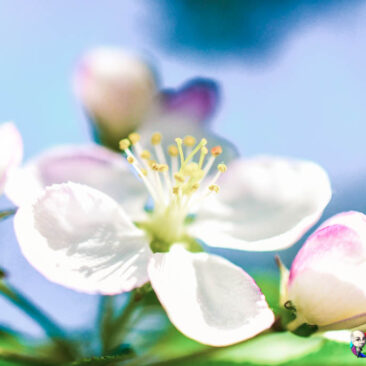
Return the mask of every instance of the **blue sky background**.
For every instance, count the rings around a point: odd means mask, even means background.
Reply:
[[[284,23],[279,36],[271,37],[271,26],[261,38],[268,36],[268,50],[251,53],[241,39],[234,44],[229,42],[216,50],[210,43],[205,53],[205,38],[194,45],[191,32],[185,37],[165,37],[160,35],[181,34],[176,17],[183,15],[168,8],[165,1],[150,2],[143,0],[120,1],[116,0],[96,1],[0,0],[0,121],[14,120],[24,137],[26,158],[56,144],[86,142],[88,138],[86,123],[71,90],[71,77],[75,63],[84,51],[100,45],[115,45],[136,51],[148,59],[157,69],[163,86],[175,87],[195,76],[212,77],[221,83],[223,98],[221,107],[214,121],[214,130],[233,141],[244,155],[267,153],[310,159],[322,165],[330,175],[335,195],[324,216],[343,210],[354,209],[366,211],[365,181],[366,177],[366,42],[366,2],[353,0],[348,7],[343,2],[329,11],[315,7],[304,13],[297,11],[289,12],[291,5],[284,9],[277,9],[276,17],[282,15]],[[83,295],[50,283],[29,266],[19,252],[10,220],[0,225],[0,266],[9,269],[11,282],[47,310],[52,316],[69,329],[92,328],[98,300],[96,296]],[[41,334],[37,326],[0,298],[0,323],[35,334]],[[251,270],[272,265],[273,254],[240,253],[235,251],[226,251],[225,256]],[[257,16],[256,21],[271,25],[268,13],[264,11]],[[283,253],[288,264],[298,248],[297,246]],[[256,38],[251,37],[251,47],[256,47]],[[183,12],[189,26],[189,14]],[[286,22],[288,15],[294,21]],[[202,16],[202,29],[206,29]],[[3,199],[2,207],[8,203]]]

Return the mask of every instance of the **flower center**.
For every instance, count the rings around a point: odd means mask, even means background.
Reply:
[[[195,250],[198,244],[186,234],[186,224],[189,219],[189,214],[193,213],[199,204],[213,192],[218,193],[220,188],[216,183],[221,174],[226,171],[226,164],[217,164],[217,173],[212,177],[208,178],[208,174],[216,159],[222,152],[222,148],[218,146],[212,148],[208,160],[207,140],[203,138],[198,144],[193,136],[187,136],[183,139],[175,138],[175,144],[171,145],[164,151],[162,144],[162,135],[156,131],[151,137],[152,151],[144,148],[140,141],[140,135],[136,133],[130,134],[128,139],[120,140],[120,147],[128,161],[132,166],[146,187],[154,202],[154,206],[148,220],[136,224],[148,233],[151,238],[151,247],[153,251],[167,251],[172,243],[182,243],[190,250]]]

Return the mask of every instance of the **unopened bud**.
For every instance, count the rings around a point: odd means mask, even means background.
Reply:
[[[77,97],[95,126],[97,141],[106,146],[118,150],[118,142],[141,124],[146,118],[151,109],[157,90],[154,74],[147,64],[138,57],[117,48],[97,48],[87,53],[80,62],[74,75],[74,89]]]

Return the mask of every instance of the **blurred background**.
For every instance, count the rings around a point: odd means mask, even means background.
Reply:
[[[26,159],[56,144],[85,142],[90,140],[86,120],[72,92],[71,80],[76,63],[84,52],[98,46],[117,46],[137,52],[155,68],[161,87],[178,87],[189,79],[198,76],[213,78],[220,83],[222,100],[213,122],[214,130],[234,142],[244,156],[267,153],[314,160],[328,170],[335,195],[324,214],[324,218],[337,212],[351,209],[366,212],[366,68],[366,2],[361,0],[284,0],[280,1],[202,0],[114,0],[96,1],[1,0],[0,5],[0,121],[14,120],[23,135]],[[98,297],[80,294],[49,282],[33,269],[20,254],[12,229],[12,219],[0,224],[0,266],[9,269],[11,283],[44,308],[55,319],[69,330],[93,328],[97,311]],[[260,270],[275,270],[272,253],[252,253],[216,250],[251,273]],[[42,330],[0,297],[0,323],[37,336]],[[301,242],[280,254],[289,266]],[[3,198],[0,202],[1,207],[8,207],[9,203]]]

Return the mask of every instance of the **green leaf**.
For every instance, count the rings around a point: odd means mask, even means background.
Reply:
[[[300,337],[288,332],[277,333],[265,334],[251,340],[215,353],[212,357],[211,360],[234,361],[241,364],[245,362],[261,365],[275,365],[303,357],[303,356],[317,351],[322,347],[325,342],[325,340],[319,337],[312,337],[306,338]]]
[[[279,294],[280,280],[278,272],[258,272],[253,274],[253,277],[260,288],[262,292],[265,296],[268,303],[276,315],[280,312],[279,299]]]
[[[174,358],[183,356],[188,354],[192,354],[210,348],[207,346],[203,345],[188,338],[178,331],[170,323],[164,337],[160,339],[158,344],[151,349],[150,353],[162,360]]]

